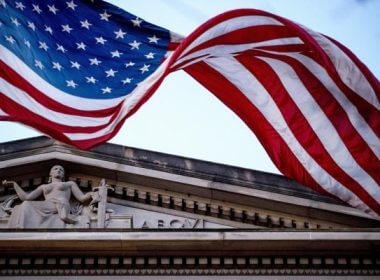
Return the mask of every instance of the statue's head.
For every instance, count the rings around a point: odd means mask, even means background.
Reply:
[[[59,165],[56,165],[52,167],[49,174],[50,176],[49,182],[51,182],[53,177],[54,178],[59,179],[63,181],[65,176],[65,171],[63,167]]]

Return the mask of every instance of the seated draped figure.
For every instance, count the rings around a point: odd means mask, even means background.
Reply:
[[[31,192],[27,193],[14,181],[4,181],[3,184],[13,186],[18,196],[23,202],[19,205],[15,206],[8,221],[8,228],[54,228],[77,227],[83,227],[90,221],[81,221],[82,218],[77,213],[77,217],[73,216],[71,197],[72,195],[82,205],[87,202],[91,205],[98,202],[100,199],[98,192],[89,192],[85,194],[81,191],[76,183],[72,181],[64,181],[65,171],[63,167],[59,165],[55,165],[51,169],[48,183],[41,185]],[[35,200],[43,196],[45,200]]]

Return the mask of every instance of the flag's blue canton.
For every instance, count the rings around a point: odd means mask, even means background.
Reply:
[[[10,1],[0,0],[0,43],[19,57],[32,69],[44,79],[61,90],[78,96],[90,98],[112,98],[126,95],[132,91],[138,83],[154,72],[164,58],[170,38],[167,30],[146,22],[110,4],[100,1],[66,1],[58,0]]]

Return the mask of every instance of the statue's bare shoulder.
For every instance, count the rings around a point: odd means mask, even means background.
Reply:
[[[65,183],[71,187],[74,186],[78,186],[76,182],[74,181],[66,181]]]

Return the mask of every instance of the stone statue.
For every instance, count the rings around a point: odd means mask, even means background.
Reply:
[[[89,205],[99,202],[100,198],[98,192],[89,192],[85,194],[81,191],[76,183],[72,181],[64,181],[65,172],[62,166],[56,165],[51,168],[49,182],[41,185],[31,192],[27,194],[15,181],[3,181],[3,185],[12,185],[18,196],[23,202],[19,205],[15,206],[11,214],[8,224],[8,228],[64,228],[68,225],[79,222],[70,214],[70,201],[71,195],[82,204],[90,201]],[[35,200],[41,196],[46,200]]]

